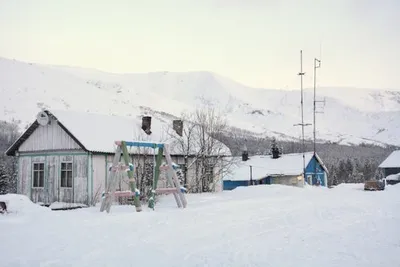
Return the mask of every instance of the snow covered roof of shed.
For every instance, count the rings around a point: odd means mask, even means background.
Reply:
[[[400,168],[400,150],[395,150],[397,151],[393,151],[379,166],[379,168]]]
[[[303,153],[293,153],[291,154],[282,154],[279,158],[275,159],[268,155],[264,156],[254,156],[250,157],[248,161],[241,161],[232,168],[232,176],[226,176],[224,180],[245,181],[250,179],[250,166],[252,166],[252,180],[258,180],[268,176],[296,175],[303,175]],[[313,152],[305,152],[305,158],[306,166],[311,160],[313,156]],[[323,164],[320,158],[316,155],[317,159],[320,163],[326,172],[328,172],[326,168]]]
[[[46,110],[45,112],[54,117],[62,128],[84,149],[91,152],[106,153],[115,153],[115,141],[143,141],[157,143],[166,143],[170,144],[170,153],[174,155],[183,154],[176,144],[179,137],[176,133],[172,131],[166,122],[152,116],[151,129],[151,135],[147,135],[141,128],[141,119],[134,117],[117,116],[94,113],[82,112],[66,110]],[[18,148],[39,125],[36,120],[25,132],[7,151],[7,155],[13,155]],[[222,148],[218,155],[230,155],[230,149],[224,145],[221,145]],[[129,149],[129,153],[139,153],[138,148]],[[195,144],[193,145],[190,154],[197,152]]]

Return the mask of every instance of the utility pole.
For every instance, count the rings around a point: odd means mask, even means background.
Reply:
[[[303,176],[305,182],[305,149],[304,130],[304,126],[312,125],[310,124],[305,124],[304,121],[304,109],[303,86],[303,77],[305,74],[305,72],[303,72],[302,55],[302,50],[300,50],[300,72],[297,74],[300,76],[301,80],[301,87],[300,85],[301,91],[301,123],[299,124],[294,124],[294,126],[301,126],[302,128],[302,150],[303,156],[302,154],[303,160]]]

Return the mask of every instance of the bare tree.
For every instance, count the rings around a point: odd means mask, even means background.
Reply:
[[[19,137],[18,125],[20,122],[13,119],[12,122],[0,121],[0,194],[5,193],[16,193],[17,181],[17,157],[9,157],[5,156],[4,151]]]
[[[189,169],[197,158],[199,154],[199,150],[194,147],[196,135],[196,124],[193,123],[194,119],[194,114],[188,113],[182,113],[181,118],[184,126],[182,130],[182,137],[179,136],[172,127],[167,127],[167,134],[170,140],[172,140],[172,144],[175,148],[184,158],[184,163],[182,167],[183,181],[184,186],[188,189],[188,171]],[[189,163],[190,158],[195,160]]]
[[[168,132],[174,146],[184,157],[184,163],[182,167],[184,178],[184,183],[189,192],[206,192],[215,191],[218,184],[220,184],[223,176],[228,173],[233,160],[230,156],[230,151],[226,145],[220,141],[228,128],[227,123],[221,112],[213,105],[210,102],[202,101],[202,105],[193,112],[182,114],[181,119],[184,123],[182,137],[177,135],[170,127]],[[193,174],[189,180],[189,173]]]

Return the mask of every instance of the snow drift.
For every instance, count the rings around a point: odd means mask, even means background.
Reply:
[[[50,210],[46,207],[44,207],[34,203],[26,196],[18,194],[8,194],[4,195],[0,195],[0,201],[5,202],[7,206],[7,209],[8,213],[27,215],[26,214],[36,213],[47,212]]]

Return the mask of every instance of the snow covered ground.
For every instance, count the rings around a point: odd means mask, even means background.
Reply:
[[[17,195],[0,196],[0,200],[8,200],[10,213],[0,217],[0,266],[168,266],[297,266],[338,266],[342,267],[369,266],[400,266],[400,185],[388,186],[382,192],[364,192],[362,184],[339,185],[335,189],[317,188],[297,188],[285,186],[258,186],[250,188],[239,188],[233,191],[214,194],[188,195],[188,207],[184,211],[176,208],[172,196],[164,197],[154,211],[148,210],[135,214],[133,206],[113,206],[110,214],[100,213],[98,207],[66,211],[53,211],[29,202],[25,197]]]

